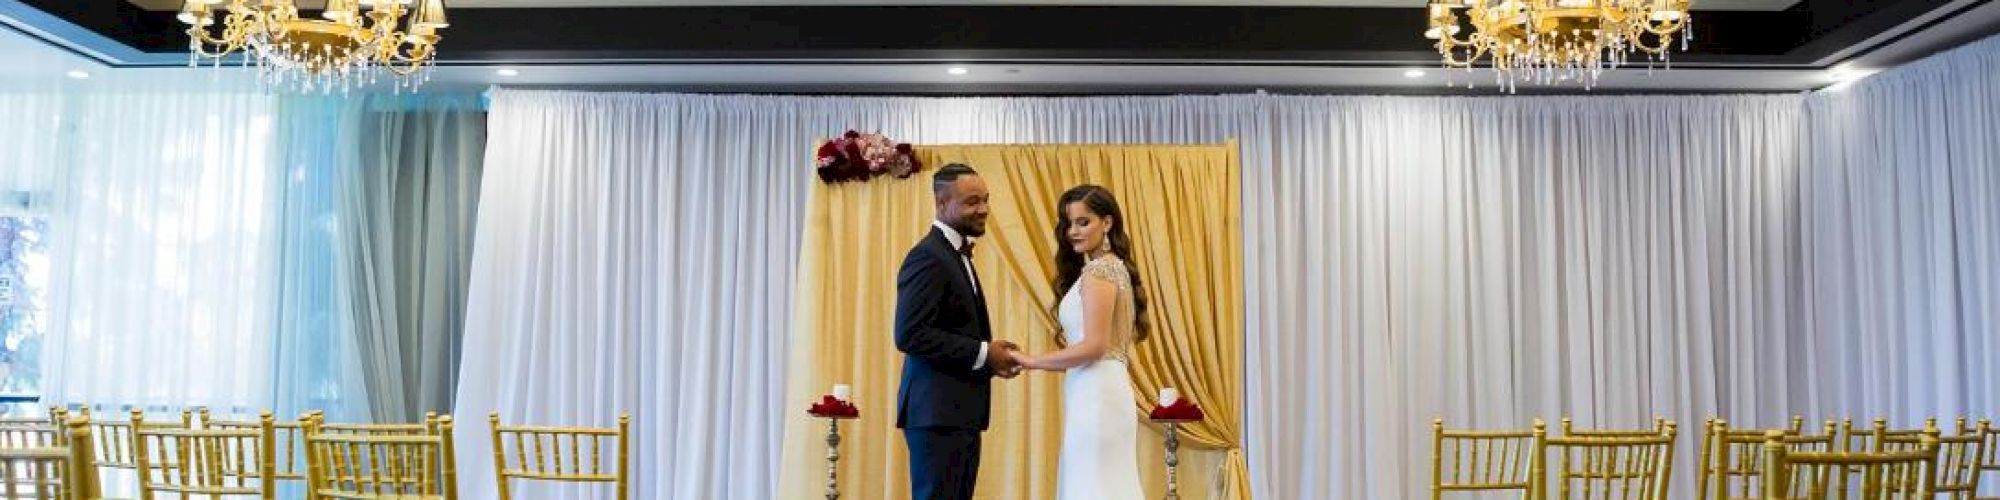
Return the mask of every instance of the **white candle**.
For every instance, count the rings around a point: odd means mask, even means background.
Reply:
[[[832,394],[837,400],[844,401],[848,401],[851,395],[851,386],[844,384],[835,384],[832,389]]]
[[[1178,391],[1174,388],[1162,388],[1159,392],[1159,406],[1169,406],[1180,399]]]

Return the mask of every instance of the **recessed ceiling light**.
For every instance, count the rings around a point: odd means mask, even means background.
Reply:
[[[1407,78],[1420,78],[1426,75],[1426,72],[1424,70],[1416,69],[1410,69],[1403,72],[1403,76]]]
[[[91,76],[89,73],[82,70],[69,70],[66,74],[69,78],[76,79],[87,79]]]
[[[499,69],[495,72],[498,76],[509,77],[517,76],[521,73],[519,71],[514,69],[507,68],[505,69]]]
[[[960,75],[965,75],[969,73],[969,69],[964,67],[952,67],[947,69],[947,73],[957,76]]]

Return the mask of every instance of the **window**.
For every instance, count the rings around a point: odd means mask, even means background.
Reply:
[[[0,216],[0,417],[30,417],[46,415],[46,408],[39,403],[41,392],[41,351],[46,324],[48,272],[50,268],[46,249],[47,219],[38,215],[9,214]]]

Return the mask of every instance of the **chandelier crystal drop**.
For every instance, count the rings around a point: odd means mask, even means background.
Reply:
[[[1445,67],[1469,69],[1483,60],[1490,65],[1497,83],[1504,91],[1513,92],[1520,81],[1546,85],[1575,81],[1590,89],[1596,85],[1601,72],[1623,66],[1633,52],[1641,53],[1650,63],[1668,64],[1676,37],[1683,52],[1691,38],[1689,0],[1431,0],[1425,37],[1434,40]]]
[[[319,18],[303,17],[293,0],[187,0],[178,18],[189,27],[191,68],[204,60],[219,68],[230,55],[242,53],[241,65],[258,67],[261,82],[302,92],[330,93],[378,83],[385,76],[395,81],[397,91],[414,90],[427,81],[434,64],[439,31],[449,26],[443,0],[328,0]]]

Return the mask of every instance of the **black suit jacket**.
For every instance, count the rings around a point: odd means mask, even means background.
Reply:
[[[974,370],[981,343],[991,341],[990,322],[983,295],[976,291],[959,254],[940,229],[934,229],[908,253],[899,272],[894,344],[905,356],[898,401],[897,427],[902,428],[933,428],[986,430],[989,421],[992,366]]]

